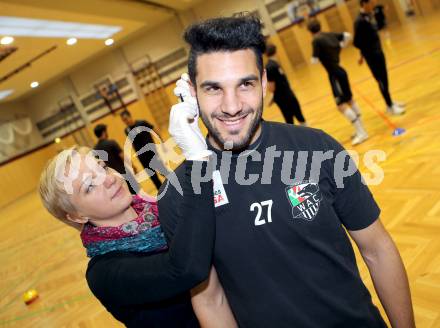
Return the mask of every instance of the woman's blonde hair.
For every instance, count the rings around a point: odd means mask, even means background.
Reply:
[[[72,203],[69,196],[73,192],[70,179],[70,188],[69,186],[64,178],[68,167],[73,163],[73,157],[76,155],[85,155],[93,151],[91,148],[82,146],[75,146],[62,151],[48,162],[41,175],[38,188],[41,199],[44,206],[53,216],[65,223],[77,229],[81,229],[82,225],[71,221],[67,218],[67,214],[72,214],[76,213],[76,209]]]

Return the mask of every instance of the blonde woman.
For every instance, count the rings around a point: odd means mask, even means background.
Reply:
[[[193,114],[181,110],[171,118],[170,131],[180,145],[191,145],[191,151],[183,151],[187,159],[184,163],[185,177],[178,182],[182,188],[184,201],[171,211],[161,208],[154,199],[131,195],[124,179],[114,170],[106,166],[104,162],[96,158],[93,150],[83,147],[76,147],[63,151],[48,163],[41,176],[39,190],[44,205],[51,214],[65,223],[81,230],[80,236],[90,259],[86,275],[89,288],[111,314],[128,327],[200,327],[192,309],[189,290],[207,279],[210,271],[215,229],[212,181],[201,180],[197,175],[191,174],[193,166],[206,170],[210,152],[204,146],[197,148],[194,142],[188,143],[186,138],[192,138],[187,119]],[[158,206],[160,213],[179,223],[171,242],[167,245],[158,218]],[[220,322],[211,321],[207,327],[235,327],[236,323],[226,301],[222,306],[223,312]],[[196,181],[201,189],[196,193],[191,185]]]

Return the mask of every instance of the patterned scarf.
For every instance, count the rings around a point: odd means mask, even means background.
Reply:
[[[163,251],[167,249],[167,244],[158,219],[158,215],[157,202],[147,200],[135,194],[131,205],[137,213],[137,218],[132,220],[117,227],[97,227],[89,223],[85,224],[80,235],[84,246],[86,248],[88,257],[104,254],[113,251],[153,252]]]

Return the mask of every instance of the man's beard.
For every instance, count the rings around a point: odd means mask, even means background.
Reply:
[[[259,126],[261,122],[262,115],[263,109],[263,98],[262,98],[256,110],[253,108],[248,108],[241,111],[237,116],[250,115],[256,112],[256,114],[250,125],[246,134],[241,140],[235,141],[230,141],[226,140],[222,137],[220,133],[213,125],[206,115],[205,117],[203,110],[202,110],[198,101],[199,109],[201,118],[208,131],[209,136],[211,136],[218,145],[224,150],[230,150],[237,151],[245,149],[249,145]],[[213,120],[220,116],[213,113],[209,117]],[[229,119],[233,119],[235,117],[228,116]],[[237,135],[239,133],[242,131],[238,131]]]

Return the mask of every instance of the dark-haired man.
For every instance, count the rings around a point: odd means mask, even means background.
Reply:
[[[404,114],[405,110],[402,106],[392,101],[389,91],[388,77],[385,56],[382,49],[380,38],[375,21],[373,16],[374,8],[376,4],[376,0],[360,0],[360,13],[356,19],[354,25],[354,38],[353,42],[354,46],[360,50],[361,56],[359,60],[359,64],[362,64],[364,58],[366,60],[367,64],[378,84],[382,95],[385,101],[387,107],[386,112],[392,115],[399,115]]]
[[[213,172],[216,215],[216,239],[213,263],[239,326],[253,328],[282,327],[387,327],[359,275],[352,246],[344,227],[357,245],[369,269],[380,299],[393,327],[414,327],[412,309],[407,277],[397,249],[379,219],[380,211],[367,187],[362,183],[360,174],[339,143],[322,131],[293,125],[262,121],[263,99],[266,93],[267,81],[262,62],[265,45],[260,21],[253,17],[240,17],[211,19],[189,27],[183,35],[190,46],[188,66],[191,83],[190,92],[197,100],[186,100],[173,106],[171,116],[176,112],[185,111],[189,118],[197,118],[198,110],[208,130],[207,146],[214,154],[211,160],[218,171]],[[170,186],[159,202],[159,211],[175,211],[183,203],[178,191]],[[199,302],[207,308],[223,304],[221,296],[210,300],[219,282],[211,278],[206,287],[196,296],[207,295],[207,300]],[[162,226],[168,238],[172,237],[177,222],[162,220]],[[345,169],[349,165],[353,170],[342,179],[335,169]],[[180,166],[175,173],[179,177],[185,172]],[[182,83],[178,81],[178,95],[183,91]],[[201,140],[197,137],[194,143],[201,149]]]
[[[159,155],[155,146],[151,133],[154,127],[148,122],[144,120],[134,120],[128,110],[124,110],[120,114],[121,119],[127,126],[124,131],[126,135],[130,138],[133,146],[137,153],[137,157],[143,166],[148,172],[152,181],[158,190],[162,184],[156,171],[158,170],[165,176],[168,172],[168,171],[160,159]],[[143,149],[146,145],[148,149]]]
[[[107,130],[107,126],[104,124],[99,124],[95,126],[94,131],[95,136],[98,138],[98,141],[94,148],[96,150],[104,151],[107,156],[106,164],[115,170],[119,173],[124,176],[127,181],[129,189],[132,194],[137,194],[139,190],[139,186],[130,170],[125,168],[124,161],[124,155],[123,151],[119,145],[115,140],[109,138]]]
[[[276,59],[276,46],[271,44],[267,44],[266,54],[268,57],[268,61],[266,64],[266,69],[268,84],[268,89],[273,93],[273,97],[272,101],[275,102],[281,111],[286,123],[294,124],[294,117],[297,119],[300,125],[307,126],[306,121],[302,113],[299,102],[291,88],[288,80],[282,69]]]
[[[308,30],[313,34],[312,49],[313,47],[312,63],[319,61],[327,71],[335,101],[339,110],[353,126],[355,130],[355,134],[352,140],[352,145],[356,145],[362,143],[369,137],[365,130],[360,117],[361,113],[360,109],[356,102],[354,101],[346,71],[339,65],[341,48],[344,47],[350,38],[350,34],[346,32],[342,33],[321,32],[321,25],[318,20],[312,19],[308,24]]]

